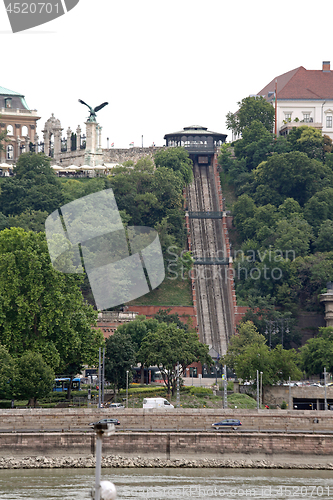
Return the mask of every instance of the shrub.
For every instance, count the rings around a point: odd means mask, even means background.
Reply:
[[[190,390],[189,391],[191,395],[200,396],[209,396],[213,394],[213,393],[212,389],[201,387],[197,387],[191,386]]]

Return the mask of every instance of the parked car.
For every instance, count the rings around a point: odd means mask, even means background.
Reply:
[[[98,423],[105,423],[109,424],[120,425],[120,421],[118,419],[110,418],[104,418],[106,419],[102,419],[97,422],[93,422],[88,425],[93,426]]]
[[[109,406],[109,408],[116,409],[122,409],[126,407],[121,403],[111,403]]]
[[[239,425],[240,426],[242,425],[239,419],[226,419],[216,423],[212,424],[212,427],[218,430],[221,428],[228,427],[232,426],[234,430],[237,430]]]

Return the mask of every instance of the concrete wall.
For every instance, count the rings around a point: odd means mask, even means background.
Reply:
[[[94,422],[106,417],[117,417],[120,421],[119,430],[151,430],[155,431],[164,430],[201,430],[210,431],[212,423],[228,417],[241,419],[243,430],[287,431],[308,432],[333,431],[333,411],[298,411],[276,410],[245,410],[182,409],[160,410],[127,409],[119,410],[88,408],[75,409],[69,408],[41,409],[0,410],[0,432],[41,431],[90,431],[89,423]]]
[[[274,386],[272,387],[266,386],[263,391],[263,403],[270,405],[280,405],[284,400],[287,404],[289,401],[289,386]],[[325,390],[323,387],[309,386],[303,386],[299,387],[290,387],[291,399],[298,398],[311,400],[315,403],[320,400],[324,400],[325,394]],[[327,387],[327,399],[330,404],[333,400],[333,386],[329,386],[331,387]]]
[[[117,433],[113,436],[103,439],[103,455],[119,455],[125,457],[145,456],[151,458],[172,459],[181,458],[194,459],[244,457],[279,459],[289,461],[298,457],[303,461],[317,463],[322,459],[333,460],[333,435],[282,434],[222,432],[206,433],[163,433],[159,432],[153,433],[131,432]],[[63,456],[84,456],[95,453],[95,434],[91,433],[0,433],[0,448],[2,457],[19,457],[47,455],[52,457]]]

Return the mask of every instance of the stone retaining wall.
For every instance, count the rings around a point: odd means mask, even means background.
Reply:
[[[242,433],[221,431],[205,433],[159,432],[119,432],[103,440],[102,455],[120,455],[124,457],[131,457],[142,456],[147,458],[176,459],[195,459],[199,460],[250,456],[257,459],[278,457],[282,459],[293,457],[302,457],[307,462],[318,462],[318,457],[333,462],[333,435],[315,434]],[[0,433],[0,456],[5,457],[47,456],[54,457],[68,456],[79,457],[95,454],[95,436],[94,432],[84,433],[61,433]]]
[[[310,432],[333,431],[333,411],[319,411],[251,410],[181,409],[160,410],[154,409],[146,410],[129,408],[121,410],[117,410],[90,408],[64,408],[60,409],[26,409],[0,410],[0,431],[63,431],[88,430],[90,423],[106,417],[117,417],[121,423],[118,429],[131,430],[211,430],[211,424],[227,417],[238,418],[242,421],[242,429],[257,430]]]

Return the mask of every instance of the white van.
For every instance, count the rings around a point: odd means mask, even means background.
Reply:
[[[164,398],[145,398],[143,401],[143,407],[144,409],[155,408],[163,408],[168,409],[173,408],[175,407]]]

